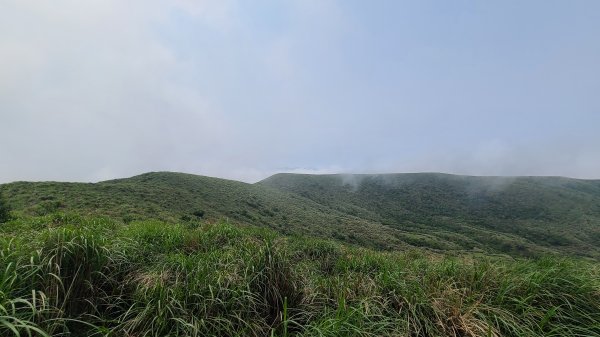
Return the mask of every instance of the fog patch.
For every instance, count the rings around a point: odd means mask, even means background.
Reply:
[[[512,186],[516,181],[523,177],[509,176],[489,176],[487,177],[466,177],[469,181],[466,185],[466,192],[473,195],[485,193],[485,194],[492,193],[498,193],[503,192]]]
[[[348,186],[352,192],[356,192],[357,191],[364,180],[365,179],[365,175],[348,174],[340,174],[339,176],[341,180],[342,185],[344,186]]]

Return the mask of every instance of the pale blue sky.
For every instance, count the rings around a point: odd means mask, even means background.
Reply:
[[[0,7],[0,182],[23,180],[61,180],[94,181],[156,170],[179,171],[237,179],[252,182],[279,171],[327,173],[336,172],[402,172],[429,171],[481,175],[559,175],[600,179],[600,28],[600,0],[548,1],[332,1],[250,1],[136,0],[50,1],[4,0]]]

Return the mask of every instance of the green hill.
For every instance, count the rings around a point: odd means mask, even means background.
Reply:
[[[396,229],[401,239],[414,245],[443,249],[482,249],[482,245],[503,252],[523,253],[542,248],[598,257],[600,238],[600,180],[582,180],[557,177],[479,177],[429,173],[408,174],[356,175],[316,175],[278,174],[264,180],[260,184],[296,194],[343,213],[354,215]]]
[[[169,222],[215,222],[222,219],[235,223],[269,227],[285,234],[307,234],[380,249],[402,249],[418,247],[436,251],[461,253],[468,252],[496,253],[525,256],[557,252],[599,258],[600,251],[600,181],[547,177],[470,177],[440,174],[334,175],[312,175],[278,174],[256,184],[178,173],[159,172],[97,183],[19,182],[2,185],[2,190],[17,214],[30,215],[43,215],[55,212],[73,212],[86,215],[105,215],[128,222],[133,220],[158,219]]]
[[[250,224],[273,228],[284,234],[306,234],[321,237],[331,237],[341,231],[352,235],[356,242],[366,246],[395,249],[409,247],[391,234],[393,230],[374,222],[330,209],[311,200],[291,193],[256,184],[249,184],[236,181],[179,173],[157,172],[143,174],[129,178],[93,183],[27,182],[19,182],[3,185],[2,189],[10,204],[17,213],[28,215],[44,215],[59,211],[88,215],[105,215],[128,222],[135,220],[156,219],[173,223],[195,221],[213,222],[224,220],[240,224]],[[195,214],[202,214],[201,218]]]

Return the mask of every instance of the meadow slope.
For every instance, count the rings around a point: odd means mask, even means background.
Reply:
[[[468,249],[493,249],[497,251],[526,255],[539,249],[546,249],[567,253],[598,257],[600,244],[600,180],[584,180],[556,177],[480,177],[430,173],[411,174],[349,175],[322,175],[278,174],[263,180],[259,184],[299,195],[340,212],[383,224],[399,231],[400,239],[416,246],[433,247],[441,250]]]
[[[600,181],[547,177],[471,177],[437,174],[337,175],[308,175],[278,174],[256,184],[179,173],[155,172],[128,178],[95,183],[17,182],[0,186],[16,214],[43,215],[58,212],[73,212],[86,215],[106,215],[126,222],[148,219],[156,219],[172,223],[225,220],[233,223],[254,225],[272,228],[284,234],[303,234],[386,250],[402,250],[412,247],[419,247],[430,251],[460,254],[465,253],[506,254],[514,256],[537,256],[555,253],[585,256],[593,258],[600,257]]]

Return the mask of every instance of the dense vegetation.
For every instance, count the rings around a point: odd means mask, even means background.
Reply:
[[[0,226],[0,336],[378,336],[600,336],[600,268],[596,262],[556,257],[527,260],[498,257],[449,257],[417,250],[398,252],[382,252],[301,236],[283,236],[269,229],[193,220],[178,224],[150,220],[125,222],[106,218],[54,213],[36,217],[20,216]]]
[[[202,214],[201,218],[210,221],[225,220],[234,223],[250,224],[275,229],[285,234],[307,234],[320,237],[331,237],[342,228],[349,234],[361,239],[365,245],[392,248],[407,248],[406,244],[391,235],[391,230],[379,224],[333,210],[305,198],[267,187],[228,180],[187,174],[162,172],[145,174],[126,179],[122,179],[97,183],[20,182],[3,185],[7,197],[16,214],[33,215],[44,215],[59,211],[71,211],[79,214],[108,216],[128,222],[136,220],[156,219],[172,223],[192,221],[198,220],[198,215]]]
[[[171,223],[196,221],[200,219],[215,221],[223,219],[236,224],[248,224],[272,228],[284,234],[301,234],[321,237],[383,250],[404,250],[416,247],[455,255],[477,253],[519,256],[544,256],[548,254],[568,254],[600,259],[600,181],[549,177],[504,178],[500,177],[471,177],[436,174],[340,175],[305,175],[279,174],[255,184],[184,174],[163,172],[145,174],[129,178],[91,184],[46,182],[36,183],[21,182],[3,185],[8,200],[17,215],[44,215],[59,211],[73,211],[87,215],[105,215],[128,222],[147,219],[158,219]]]
[[[0,189],[0,224],[4,223],[10,219],[10,208],[7,202],[4,198]]]
[[[492,247],[497,251],[521,255],[528,255],[537,251],[549,250],[600,257],[600,180],[583,180],[555,177],[476,177],[441,174],[420,173],[415,174],[357,175],[313,175],[279,174],[267,179],[260,184],[297,194],[331,208],[382,224],[398,230],[395,234],[403,241],[419,246],[438,248],[445,251],[460,248],[466,249]]]

